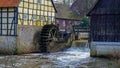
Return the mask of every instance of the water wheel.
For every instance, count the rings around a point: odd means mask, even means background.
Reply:
[[[58,29],[55,25],[45,25],[42,29],[40,39],[41,39],[40,42],[40,51],[43,52],[51,52],[55,45],[56,40],[57,42]]]

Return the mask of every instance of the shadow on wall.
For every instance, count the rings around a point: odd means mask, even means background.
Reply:
[[[36,47],[34,49],[36,50],[33,52],[40,52],[40,37],[41,31],[39,30],[35,32],[33,39],[33,45]]]

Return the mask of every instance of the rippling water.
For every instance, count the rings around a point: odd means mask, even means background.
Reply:
[[[117,68],[117,67],[116,63],[106,59],[95,58],[91,58],[90,56],[90,52],[89,48],[87,48],[83,46],[72,46],[72,47],[68,49],[65,51],[53,53],[48,54],[38,53],[21,55],[5,56],[1,56],[0,59],[0,68]]]

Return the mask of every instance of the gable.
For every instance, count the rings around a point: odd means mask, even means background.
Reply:
[[[96,15],[101,14],[120,14],[120,0],[108,0],[110,1],[104,0],[98,0],[98,1],[94,7],[88,14],[88,16],[94,15],[98,14]]]

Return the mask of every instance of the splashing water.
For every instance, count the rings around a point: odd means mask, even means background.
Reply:
[[[90,56],[89,49],[83,50],[78,49],[80,48],[73,49],[75,48],[71,48],[69,49],[65,52],[63,52],[64,54],[64,56],[60,56],[56,58],[62,62],[67,63],[68,63],[76,61],[80,61],[82,59],[88,58]]]
[[[86,46],[82,45],[74,46],[76,45],[73,46],[65,51],[58,52],[46,54],[40,53],[34,54],[36,53],[32,54],[19,55],[7,56],[0,56],[0,68],[109,68],[108,65],[108,63],[112,63],[110,61],[105,59],[101,59],[91,58],[90,56],[90,52],[89,48],[85,45]],[[118,67],[114,67],[115,65],[113,67],[110,68],[116,68]]]

